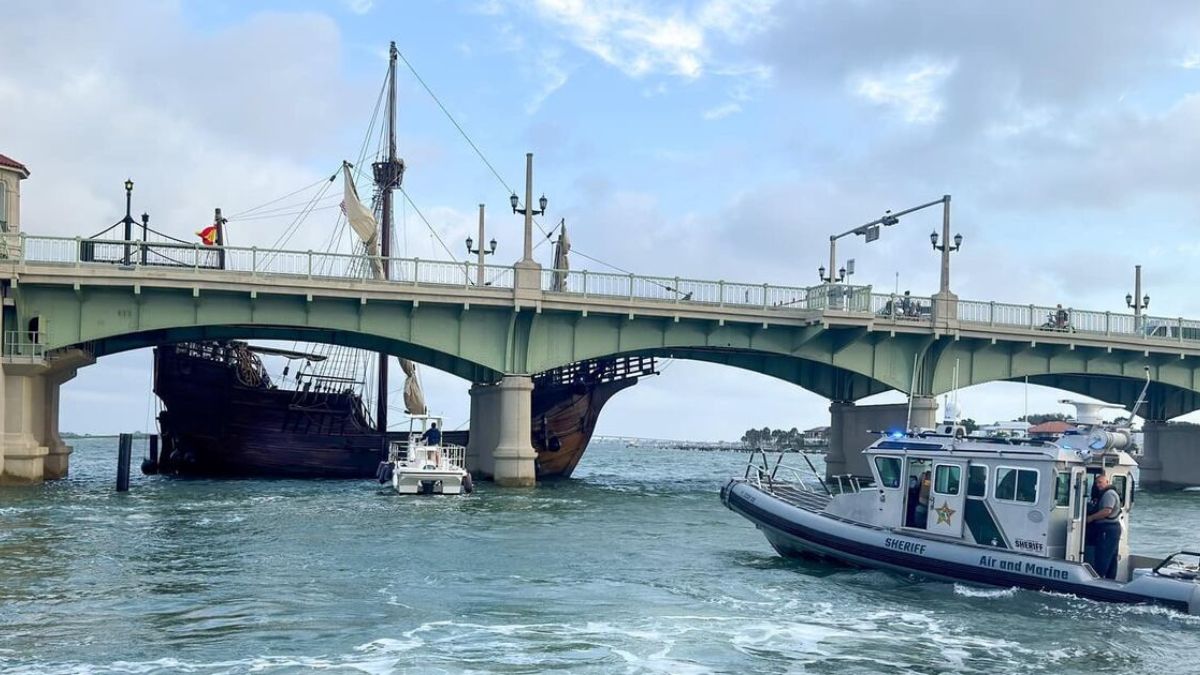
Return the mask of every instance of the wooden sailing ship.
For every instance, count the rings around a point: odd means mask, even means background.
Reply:
[[[154,349],[154,390],[164,406],[157,419],[163,445],[158,471],[183,475],[315,478],[364,478],[374,476],[389,447],[388,354],[377,354],[372,376],[363,376],[357,350],[332,348],[325,354],[261,347],[237,341],[207,341],[161,346]],[[580,362],[533,377],[531,442],[537,453],[536,467],[538,479],[571,476],[590,440],[601,409],[611,396],[655,370],[652,357],[630,356]],[[387,280],[390,267],[379,263],[391,256],[393,190],[401,185],[405,164],[396,155],[395,124],[395,82],[398,51],[393,43],[390,52],[387,94],[387,154],[372,166],[375,186],[374,213],[359,201],[349,163],[343,165],[345,195],[342,204],[349,226],[360,240],[364,275]],[[407,377],[404,390],[405,411],[415,415],[427,414],[413,363],[400,361]],[[564,290],[569,242],[563,226],[555,248],[554,290]],[[290,359],[278,382],[269,376],[261,358],[263,354]],[[468,431],[449,431],[446,442],[468,446]],[[214,243],[224,244],[223,220],[218,211],[214,224]],[[372,417],[364,391],[374,381],[375,409]],[[291,361],[299,361],[290,386],[286,380]]]
[[[366,403],[354,388],[313,375],[298,388],[281,388],[270,378],[257,354],[266,353],[308,360],[315,355],[259,347],[236,341],[186,343],[157,347],[154,351],[154,390],[164,405],[158,419],[162,443],[158,472],[182,475],[232,477],[373,478],[391,437],[371,421]],[[532,445],[537,453],[536,468],[538,479],[570,477],[586,449],[603,405],[616,393],[636,383],[639,377],[655,372],[653,358],[632,356],[580,362],[535,376],[531,409]],[[469,442],[469,431],[445,431],[444,442],[466,446]]]

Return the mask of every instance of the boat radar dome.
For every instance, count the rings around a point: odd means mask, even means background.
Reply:
[[[1118,409],[1123,410],[1125,406],[1100,402],[1086,402],[1067,399],[1061,399],[1058,403],[1073,405],[1076,409],[1076,420],[1079,425],[1099,425],[1103,423],[1100,412],[1106,409]]]

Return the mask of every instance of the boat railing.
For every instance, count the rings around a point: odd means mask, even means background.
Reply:
[[[418,439],[393,441],[389,453],[389,461],[394,462],[401,461],[411,464],[432,464],[439,467],[445,463],[461,469],[465,469],[465,463],[466,447],[452,444],[429,445],[422,442]]]
[[[860,492],[864,486],[861,478],[852,474],[838,474],[823,478],[821,472],[817,470],[808,457],[802,453],[777,453],[776,458],[771,458],[765,450],[755,449],[748,460],[744,478],[760,489],[767,491],[775,491],[779,489],[792,490],[828,496]],[[802,456],[806,466],[793,466],[783,462],[786,454]]]

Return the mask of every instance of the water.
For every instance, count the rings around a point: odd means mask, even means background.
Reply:
[[[781,559],[749,522],[723,508],[716,495],[723,480],[743,467],[744,454],[593,447],[572,480],[525,491],[501,491],[485,484],[468,498],[394,497],[368,481],[188,481],[136,476],[130,493],[114,494],[115,440],[78,441],[69,480],[0,492],[0,673],[386,673],[390,672],[771,673],[1062,673],[1197,672],[1200,619],[1153,608],[1117,606],[1035,592],[977,588]],[[1200,493],[1139,494],[1134,548],[1158,553],[1199,544]]]

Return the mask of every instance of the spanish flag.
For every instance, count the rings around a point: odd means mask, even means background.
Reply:
[[[195,233],[201,238],[203,244],[207,246],[212,246],[216,244],[218,233],[218,228],[214,225],[210,225]]]

